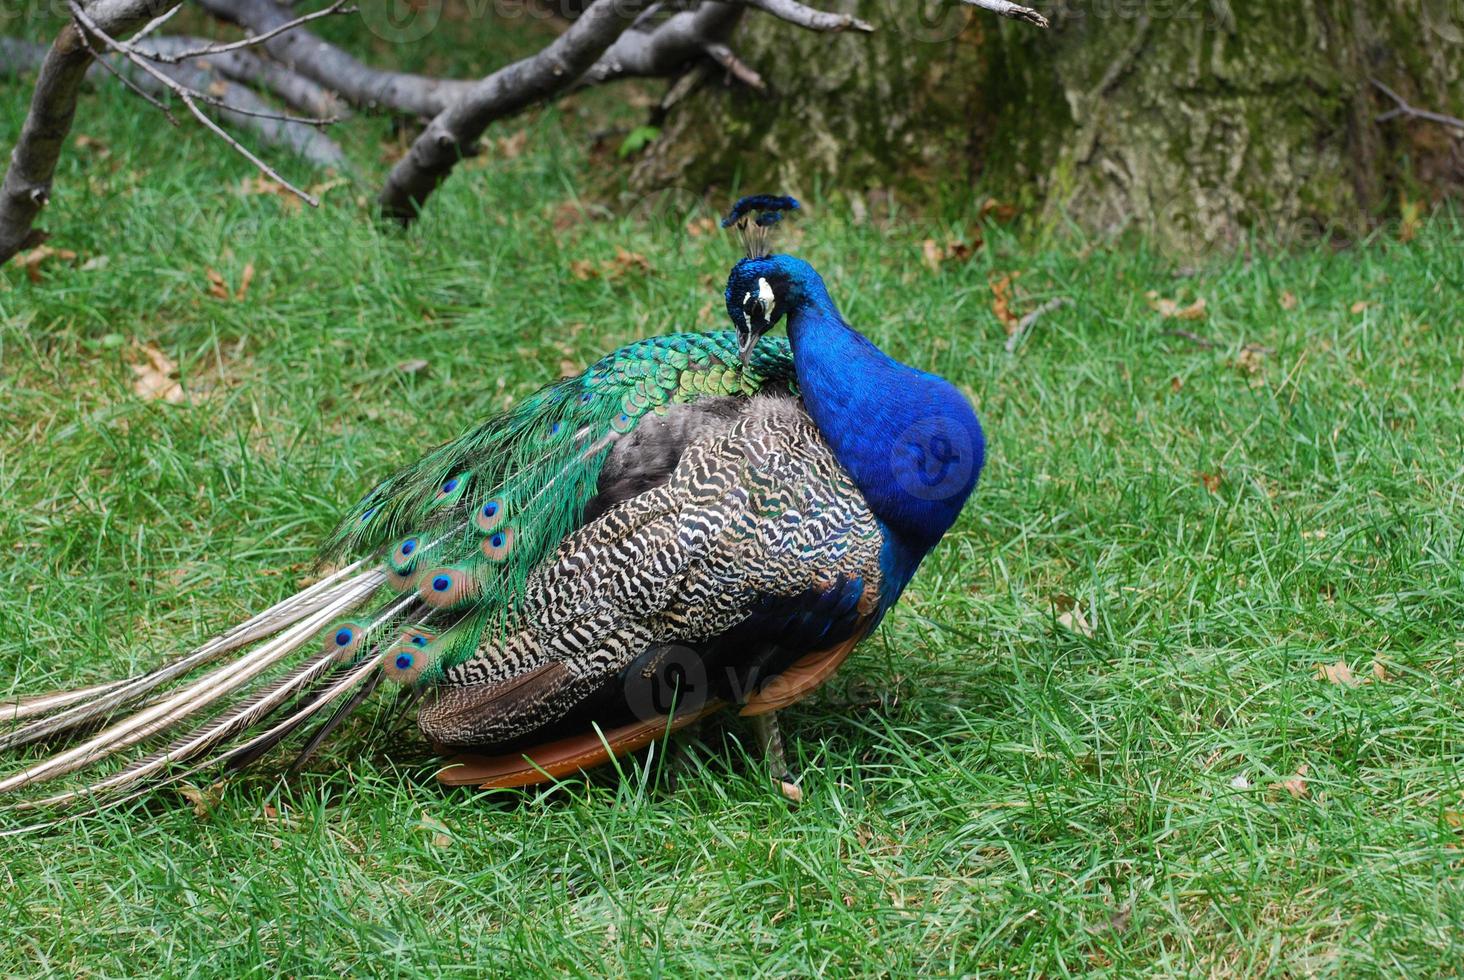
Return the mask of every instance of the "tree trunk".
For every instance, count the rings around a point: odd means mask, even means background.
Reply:
[[[635,180],[643,188],[678,185],[700,190],[734,172],[745,190],[860,192],[880,187],[919,200],[944,183],[965,182],[1031,206],[1050,223],[1066,217],[1093,231],[1141,228],[1170,250],[1189,254],[1236,245],[1251,228],[1282,236],[1361,235],[1401,197],[1436,198],[1464,188],[1464,131],[1413,118],[1375,119],[1395,104],[1369,82],[1374,77],[1419,108],[1464,115],[1464,23],[1457,0],[1197,0],[1069,0],[1039,7],[1053,22],[1049,32],[930,0],[922,14],[920,0],[860,0],[845,8],[876,24],[876,35],[811,36],[791,31],[765,17],[749,16],[732,46],[770,83],[771,98],[729,86],[711,85],[672,109],[660,139],[637,164]]]

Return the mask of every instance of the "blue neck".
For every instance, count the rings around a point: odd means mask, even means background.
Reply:
[[[817,275],[800,280],[789,297],[787,327],[804,404],[836,456],[862,492],[872,511],[896,537],[892,571],[905,580],[956,518],[975,484],[984,460],[984,438],[974,411],[961,392],[944,379],[894,361],[844,321]]]

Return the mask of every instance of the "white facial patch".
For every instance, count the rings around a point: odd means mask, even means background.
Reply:
[[[759,278],[758,283],[758,297],[764,308],[765,315],[772,310],[774,302],[774,296],[773,289],[765,278]]]

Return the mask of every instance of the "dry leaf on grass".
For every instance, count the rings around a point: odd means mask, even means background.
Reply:
[[[620,279],[632,273],[648,275],[653,271],[650,261],[642,254],[628,251],[622,247],[617,247],[615,256],[601,261],[597,266],[589,260],[579,259],[570,261],[570,270],[576,279],[585,280],[603,277],[612,281]]]
[[[235,290],[231,290],[223,276],[219,271],[211,267],[206,268],[205,273],[207,284],[207,292],[209,296],[224,301],[240,301],[244,300],[255,277],[255,268],[252,261],[247,263],[241,273],[239,287]]]
[[[134,346],[134,353],[142,355],[142,360],[129,364],[134,375],[133,391],[139,397],[149,401],[160,400],[170,404],[180,404],[189,400],[176,377],[177,365],[156,347],[151,344]]]
[[[608,278],[614,279],[633,272],[644,274],[649,274],[653,271],[650,261],[642,254],[628,251],[622,247],[617,246],[614,258],[602,263],[602,267],[606,273]]]
[[[183,783],[178,786],[179,792],[192,806],[195,815],[199,820],[207,819],[220,802],[222,783],[215,783],[205,788],[201,788],[191,783]]]
[[[1305,799],[1309,793],[1306,777],[1309,771],[1309,766],[1304,763],[1298,766],[1294,776],[1288,779],[1281,781],[1278,785],[1287,791],[1294,799]]]
[[[1019,206],[1013,204],[999,201],[994,198],[987,198],[980,207],[978,215],[982,218],[991,218],[1000,223],[1005,223],[1014,219],[1020,212]]]
[[[1291,291],[1284,291],[1279,298],[1279,304],[1285,310],[1292,310],[1298,305],[1297,297]]]
[[[396,366],[396,371],[409,375],[415,375],[424,371],[430,366],[428,360],[420,359],[413,359],[398,363]]]
[[[1071,596],[1064,594],[1059,594],[1051,597],[1051,603],[1054,611],[1058,614],[1056,618],[1057,622],[1065,628],[1086,637],[1093,637],[1094,629],[1088,621],[1079,602]]]
[[[964,262],[970,259],[983,244],[982,234],[980,228],[974,228],[969,232],[970,242],[959,239],[948,239],[943,246],[936,239],[925,239],[922,243],[922,257],[924,262],[932,272],[938,272],[943,264],[950,262]]]
[[[522,130],[509,136],[503,137],[497,140],[497,151],[501,158],[510,160],[515,159],[522,155],[526,146],[528,135],[528,130]]]
[[[42,279],[42,266],[53,259],[63,261],[74,261],[78,254],[71,250],[55,248],[51,246],[42,244],[34,248],[16,255],[14,261],[24,268],[31,283],[40,283]]]
[[[1008,335],[1014,333],[1021,319],[1011,309],[1013,281],[1019,274],[1004,274],[990,281],[990,288],[993,295],[991,306],[993,313],[1004,326]]]
[[[565,200],[558,203],[552,210],[551,221],[553,229],[557,232],[564,232],[581,223],[585,217],[585,212],[579,203],[574,200]]]
[[[421,828],[432,832],[431,842],[434,847],[446,847],[452,845],[452,839],[449,828],[442,822],[424,813],[419,823]]]
[[[205,274],[208,285],[207,290],[208,294],[216,299],[227,300],[231,298],[231,294],[220,272],[210,267],[205,270]]]
[[[1240,351],[1234,362],[1236,368],[1248,374],[1255,375],[1264,369],[1265,353],[1249,345]]]
[[[1334,663],[1317,665],[1315,678],[1332,684],[1351,687],[1362,683],[1359,679],[1354,676],[1346,662],[1340,660]]]
[[[1196,299],[1187,305],[1183,305],[1177,300],[1162,297],[1155,291],[1151,290],[1145,294],[1150,307],[1166,319],[1173,319],[1191,321],[1203,319],[1206,315],[1206,300],[1202,297]]]
[[[102,159],[108,158],[111,152],[108,144],[97,138],[84,134],[77,134],[74,139],[74,145],[78,150],[87,151]]]
[[[1358,314],[1362,313],[1372,305],[1371,301],[1363,300],[1358,300],[1351,305],[1349,309],[1352,314]]]
[[[1200,471],[1195,474],[1197,478],[1207,491],[1213,494],[1217,494],[1220,490],[1223,482],[1223,471],[1217,469],[1214,473]]]
[[[1090,638],[1095,634],[1093,628],[1087,621],[1081,608],[1076,606],[1072,609],[1057,616],[1057,622],[1071,631]]]

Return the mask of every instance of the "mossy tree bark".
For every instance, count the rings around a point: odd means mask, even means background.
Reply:
[[[996,194],[1024,202],[1051,222],[1067,218],[1093,230],[1143,229],[1172,250],[1189,253],[1234,246],[1253,228],[1271,235],[1358,235],[1403,198],[1435,198],[1464,188],[1464,132],[1417,119],[1375,120],[1394,104],[1368,81],[1376,77],[1415,106],[1464,115],[1464,4],[1459,0],[1199,0],[1070,0],[1038,7],[1053,21],[1046,32],[931,0],[857,0],[844,8],[876,24],[876,35],[804,36],[749,18],[734,46],[769,81],[771,97],[713,84],[673,108],[658,142],[638,163],[634,180],[644,188],[672,185],[703,189],[736,174],[748,190],[861,192],[882,187],[919,199],[941,183],[976,183]]]

